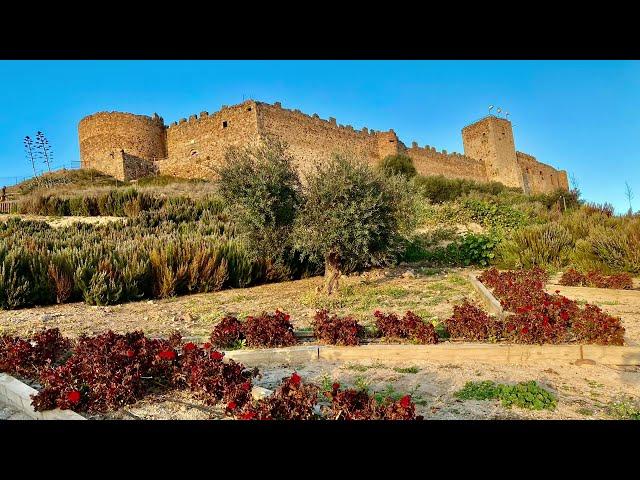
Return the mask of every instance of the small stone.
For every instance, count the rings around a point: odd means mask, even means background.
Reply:
[[[148,299],[147,304],[149,304],[153,305],[154,303],[154,301],[153,300],[149,300]]]
[[[409,269],[403,273],[402,276],[404,278],[414,278],[416,277],[415,272],[411,269]]]
[[[54,316],[50,314],[44,314],[42,315],[41,315],[40,319],[42,322],[46,322],[50,321],[54,319]]]

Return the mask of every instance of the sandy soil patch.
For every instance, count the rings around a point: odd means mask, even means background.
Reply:
[[[100,225],[118,221],[126,221],[127,218],[110,216],[95,216],[91,217],[79,216],[73,216],[55,217],[49,216],[29,215],[13,214],[9,215],[5,214],[0,214],[0,221],[5,222],[12,217],[18,217],[22,220],[27,221],[44,221],[54,228],[58,228],[68,226],[76,222],[85,223],[96,225]]]

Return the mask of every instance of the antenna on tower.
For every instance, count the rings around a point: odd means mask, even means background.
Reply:
[[[506,112],[505,117],[506,118],[508,119],[508,116],[511,114],[508,112]]]
[[[490,115],[491,115],[491,111],[494,107],[494,105],[489,105],[488,110]]]
[[[503,111],[502,110],[499,106],[497,109],[497,113],[499,114]]]

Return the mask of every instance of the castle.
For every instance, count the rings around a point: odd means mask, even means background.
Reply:
[[[266,135],[272,135],[284,140],[303,175],[314,159],[329,159],[335,153],[346,153],[365,159],[373,164],[388,155],[403,154],[410,156],[419,174],[436,175],[480,181],[498,181],[509,187],[519,187],[528,193],[541,193],[568,188],[567,173],[537,161],[535,157],[515,150],[512,127],[509,120],[490,115],[462,129],[464,154],[437,150],[430,146],[419,147],[415,141],[409,148],[392,131],[355,130],[351,125],[338,125],[335,118],[322,119],[316,114],[309,116],[297,110],[284,109],[279,102],[272,104],[249,100],[234,106],[224,106],[214,114],[203,112],[167,126],[156,113],[153,117],[117,112],[101,112],[82,118],[78,128],[82,168],[93,168],[122,180],[131,180],[154,174],[170,175],[185,178],[213,178],[212,166],[223,160],[226,149],[232,145],[242,145],[258,140]]]

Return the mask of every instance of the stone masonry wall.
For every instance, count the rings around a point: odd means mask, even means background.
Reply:
[[[179,122],[175,122],[166,128],[167,158],[157,163],[159,173],[187,178],[211,178],[214,174],[211,167],[221,162],[227,149],[230,145],[242,145],[258,139],[256,112],[256,102],[248,101],[230,108],[225,106],[219,111],[210,115],[206,112],[190,116],[188,120],[183,118]]]
[[[443,150],[441,152],[430,146],[420,147],[414,142],[411,148],[406,149],[406,154],[411,157],[419,174],[427,176],[444,175],[444,177],[466,179],[480,181],[487,181],[485,167],[483,162],[454,152],[450,154]]]
[[[120,179],[132,179],[157,173],[186,178],[214,178],[214,165],[222,161],[229,146],[247,145],[267,136],[276,136],[286,142],[303,177],[314,161],[327,161],[334,154],[351,155],[375,164],[387,155],[403,153],[412,158],[418,172],[423,175],[441,175],[484,182],[494,180],[509,186],[520,186],[530,193],[547,192],[559,188],[568,189],[567,174],[539,162],[534,157],[515,150],[511,124],[505,119],[489,116],[462,129],[465,154],[441,152],[430,146],[420,147],[414,142],[409,149],[400,141],[394,131],[355,130],[351,125],[339,125],[334,118],[322,119],[317,115],[306,115],[300,111],[282,108],[280,103],[270,104],[250,100],[231,107],[224,106],[214,114],[204,112],[165,126],[161,118],[115,112],[102,112],[83,118],[79,125],[81,163],[83,168],[94,168]]]
[[[161,117],[156,116],[152,117],[118,112],[101,112],[86,117],[81,120],[78,127],[80,148],[81,164],[82,168],[94,168],[122,180],[127,180],[134,177],[127,177],[121,152],[123,149],[127,155],[138,158],[138,163],[166,157],[164,123]]]
[[[264,103],[258,103],[258,128],[261,135],[269,135],[276,136],[288,143],[289,151],[297,162],[297,166],[303,175],[311,166],[314,161],[327,161],[335,154],[345,154],[355,156],[373,163],[379,158],[379,139],[375,132],[370,132],[366,129],[359,131],[348,125],[344,126],[337,124],[335,119],[323,120],[318,115],[309,116],[297,110],[290,110],[282,108],[279,103],[272,105]],[[388,142],[389,137],[382,139]]]
[[[551,192],[559,188],[569,189],[566,172],[557,170],[550,166],[540,162],[533,156],[520,152],[516,152],[517,160],[523,174],[526,191],[538,193],[544,193]]]

